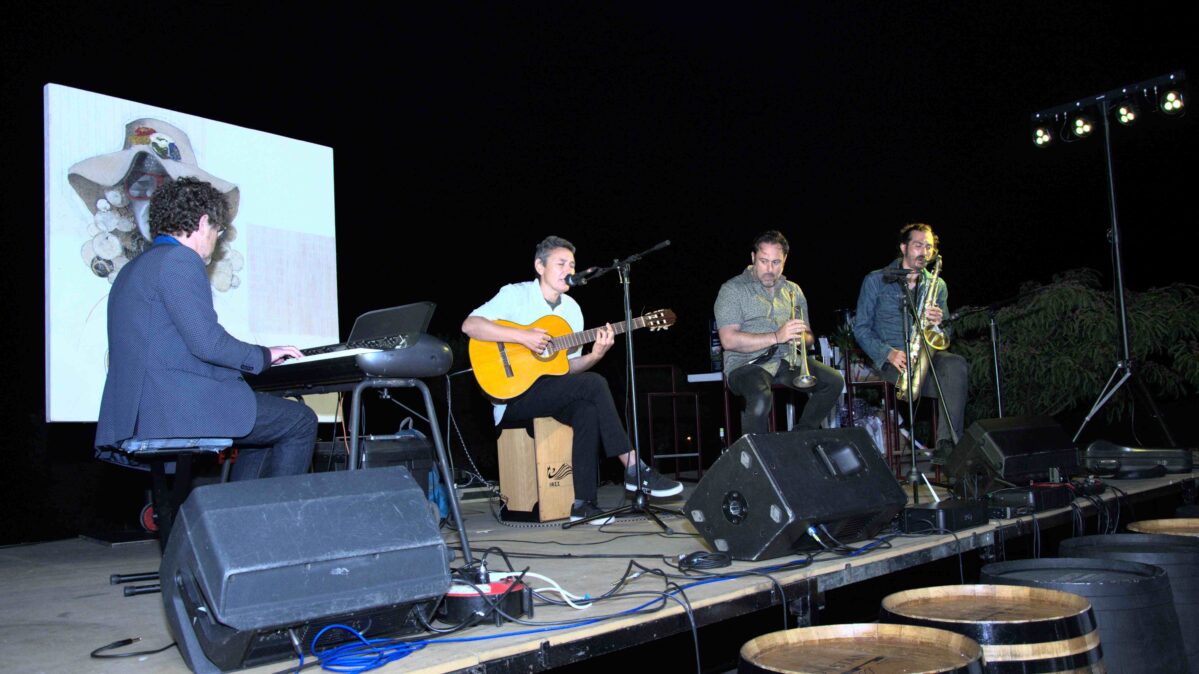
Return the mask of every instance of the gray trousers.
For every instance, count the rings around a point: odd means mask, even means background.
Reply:
[[[945,351],[935,351],[933,357],[932,364],[944,394],[944,406],[937,404],[938,433],[937,441],[953,441],[954,436],[950,431],[950,424],[945,423],[946,407],[952,420],[952,429],[958,439],[962,437],[964,430],[964,413],[967,400],[968,364],[964,357]],[[921,387],[921,397],[938,398],[938,394],[932,371],[925,378]],[[882,378],[893,384],[898,380],[899,372],[890,363],[886,363],[880,373]],[[906,406],[901,405],[901,410]]]

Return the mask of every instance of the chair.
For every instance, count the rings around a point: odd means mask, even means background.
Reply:
[[[666,459],[674,459],[674,474],[677,480],[680,473],[680,459],[694,459],[696,467],[696,481],[703,476],[702,452],[702,428],[699,393],[679,390],[678,385],[680,370],[675,365],[638,365],[637,370],[651,375],[646,377],[638,376],[643,389],[647,389],[645,413],[647,437],[644,460],[648,465],[658,468],[657,462]],[[655,402],[662,410],[662,405],[669,404],[670,431],[661,438],[668,442],[665,454],[659,451],[659,434],[655,432]],[[680,404],[692,409],[693,433],[682,430],[680,419]]]
[[[507,513],[515,519],[528,519],[545,522],[569,517],[574,498],[572,459],[573,429],[549,417],[534,418],[530,424],[502,429],[498,442],[498,454],[500,489]]]

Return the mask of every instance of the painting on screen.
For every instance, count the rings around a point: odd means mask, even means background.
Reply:
[[[207,270],[221,324],[237,338],[254,343],[308,346],[338,341],[332,149],[143,104],[51,84],[45,87],[46,287],[46,400],[48,421],[95,421],[105,375],[107,339],[106,302],[108,289],[123,267],[149,245],[148,202],[155,190],[167,181],[188,175],[211,183],[225,195],[232,215],[229,229]]]

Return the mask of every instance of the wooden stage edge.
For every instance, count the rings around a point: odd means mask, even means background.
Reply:
[[[188,672],[175,648],[155,655],[117,660],[90,659],[91,650],[122,638],[141,637],[129,650],[155,648],[170,643],[159,594],[123,598],[120,588],[108,584],[108,575],[156,569],[159,556],[156,542],[107,545],[82,538],[0,548],[0,660],[7,671],[141,672]],[[621,615],[654,600],[666,588],[662,577],[644,571],[626,583],[622,592],[636,595],[602,601],[584,610],[539,605],[530,623],[551,623],[617,616],[594,623],[553,630],[531,625],[478,626],[453,635],[454,643],[429,634],[426,646],[375,671],[388,672],[537,672],[690,632],[691,624],[679,601],[668,599],[649,610]],[[698,628],[780,606],[779,587],[801,618],[820,600],[822,593],[989,546],[1053,527],[1073,527],[1074,513],[1067,507],[1013,520],[999,520],[952,535],[897,537],[863,554],[846,557],[823,553],[809,566],[785,568],[799,556],[754,563],[739,562],[713,572],[738,576],[705,584],[702,577],[678,580]],[[465,501],[462,506],[471,546],[477,558],[485,553],[490,570],[506,569],[497,548],[507,553],[514,566],[549,578],[576,595],[602,596],[620,580],[632,560],[647,568],[677,574],[670,564],[683,555],[708,549],[684,518],[666,519],[676,533],[664,535],[648,520],[626,521],[602,527],[582,526],[573,529],[512,527],[496,521],[485,501]],[[1122,498],[1120,525],[1126,524],[1132,505],[1175,497],[1199,478],[1199,473],[1112,482],[1128,495]],[[242,670],[253,674],[294,670],[297,660]],[[616,487],[604,487],[599,498],[602,506],[616,506],[624,496]],[[1095,533],[1096,506],[1085,498],[1074,501],[1090,518],[1086,533]],[[694,670],[692,651],[673,653],[679,671]],[[457,536],[445,531],[447,544],[458,549]],[[551,583],[531,578],[531,586],[544,589]],[[1108,503],[1117,497],[1109,489],[1101,498]],[[956,576],[944,579],[944,585],[959,582]]]

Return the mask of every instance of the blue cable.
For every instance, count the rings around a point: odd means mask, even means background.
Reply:
[[[390,639],[367,639],[360,633],[349,626],[338,624],[329,625],[320,630],[312,640],[311,650],[324,670],[349,674],[356,674],[374,669],[403,658],[429,645],[474,642],[572,629],[598,623],[608,619],[629,615],[642,611],[652,605],[692,588],[744,577],[739,574],[712,577],[681,586],[676,590],[662,593],[662,597],[653,599],[635,607],[608,616],[577,621],[562,625],[543,627],[502,634],[473,637],[446,638],[407,642],[396,642]],[[341,629],[352,634],[358,641],[340,645],[318,653],[316,649],[316,643],[324,633],[332,629]],[[754,570],[756,573],[770,573],[794,566],[794,561]]]

